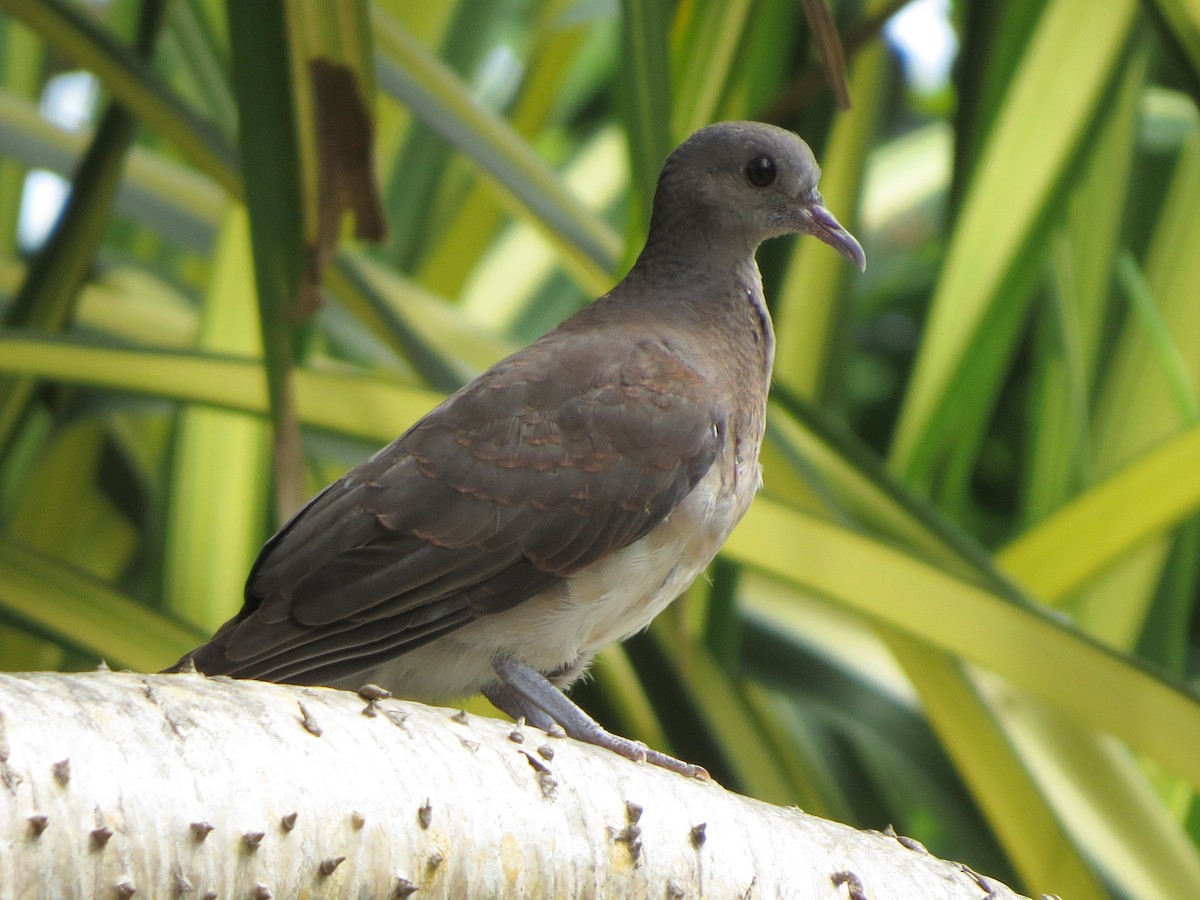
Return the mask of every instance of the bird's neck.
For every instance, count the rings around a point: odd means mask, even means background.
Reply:
[[[672,235],[660,236],[652,229],[644,249],[623,281],[619,293],[662,308],[661,314],[670,317],[678,316],[689,320],[691,327],[703,327],[705,322],[715,322],[721,327],[743,329],[747,313],[753,313],[753,321],[759,321],[765,313],[761,278],[755,257],[756,245],[736,247],[727,239],[706,240],[706,235],[693,230],[686,242]],[[769,331],[769,318],[762,325]]]
[[[714,355],[738,371],[726,373],[732,378],[760,377],[769,380],[774,357],[774,335],[763,293],[761,278],[752,247],[730,254],[727,241],[708,246],[694,243],[686,247],[669,240],[656,240],[652,237],[619,288],[607,297],[604,304],[627,308],[632,315],[641,315],[650,306],[657,320],[679,326],[677,334],[686,334],[703,355],[712,356],[713,347],[728,348],[729,353]]]
[[[695,283],[718,284],[729,281],[731,277],[751,277],[758,282],[758,272],[755,260],[756,245],[748,241],[738,241],[725,234],[712,234],[691,222],[688,227],[673,228],[656,216],[644,247],[627,276],[650,288],[672,285],[678,290],[679,285]]]

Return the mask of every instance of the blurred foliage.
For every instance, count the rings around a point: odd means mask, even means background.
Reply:
[[[760,117],[800,132],[822,160],[825,202],[864,241],[870,266],[862,278],[817,241],[776,240],[759,255],[780,338],[762,495],[709,574],[641,636],[606,653],[576,696],[615,729],[705,765],[728,787],[865,827],[894,826],[942,854],[1025,887],[1078,899],[1200,897],[1200,705],[1196,614],[1200,549],[1200,8],[1195,0],[959,2],[951,12],[960,45],[951,83],[933,94],[915,94],[880,29],[902,3],[836,2],[847,70],[795,0],[372,2],[165,0],[0,0],[0,667],[165,666],[239,608],[241,583],[261,543],[295,504],[403,430],[442,395],[609,287],[640,248],[655,171],[669,147],[711,120]],[[70,201],[48,238],[25,246],[17,229],[28,174],[41,168],[71,179]],[[89,127],[74,131],[39,116],[39,98],[65,74],[82,68],[99,79]],[[838,110],[826,79],[845,76],[853,106]]]

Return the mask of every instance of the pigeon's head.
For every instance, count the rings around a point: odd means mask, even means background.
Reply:
[[[711,247],[722,244],[738,249],[747,243],[751,250],[770,237],[799,232],[813,235],[865,270],[865,255],[857,240],[843,228],[825,206],[818,188],[820,169],[809,146],[796,135],[784,129],[758,122],[722,122],[698,130],[672,153],[663,168],[656,193],[652,231],[663,227],[702,236]]]

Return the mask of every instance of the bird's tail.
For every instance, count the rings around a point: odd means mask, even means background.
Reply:
[[[230,635],[238,623],[236,618],[223,624],[209,641],[185,654],[173,665],[162,670],[162,674],[179,673],[199,673],[207,675],[229,675],[237,677],[238,663],[228,657],[227,648]]]

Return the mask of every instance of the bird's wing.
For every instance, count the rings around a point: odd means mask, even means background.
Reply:
[[[503,362],[445,402],[396,441],[319,494],[264,547],[247,584],[245,608],[195,659],[201,670],[274,680],[320,683],[355,674],[483,616],[510,608],[647,534],[683,500],[717,458],[725,438],[725,421],[708,382],[658,341],[574,337],[568,340],[545,339]]]

